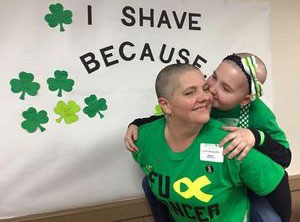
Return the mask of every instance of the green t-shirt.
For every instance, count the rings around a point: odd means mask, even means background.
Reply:
[[[262,100],[257,99],[251,103],[249,113],[249,127],[252,128],[263,131],[264,133],[268,133],[272,139],[276,141],[282,145],[286,148],[289,148],[289,144],[286,137],[285,133],[281,129],[277,123],[275,115],[273,113],[266,105]],[[227,111],[223,111],[215,109],[212,109],[211,116],[212,118],[217,119],[223,122],[228,125],[233,126],[239,126],[239,121],[241,108],[239,104],[231,110]]]
[[[139,137],[137,143],[140,151],[133,154],[134,159],[138,162],[142,169],[148,177],[149,184],[155,196],[167,205],[172,216],[177,222],[205,221],[214,222],[240,222],[249,221],[249,202],[246,189],[247,186],[259,195],[265,195],[271,192],[278,185],[284,174],[284,170],[277,164],[270,159],[254,149],[252,149],[242,162],[235,159],[230,160],[225,156],[223,162],[208,161],[201,160],[208,154],[214,156],[214,150],[208,153],[203,152],[210,146],[215,146],[227,133],[221,129],[222,123],[212,119],[204,125],[199,134],[194,140],[192,144],[183,152],[173,152],[166,142],[164,133],[165,123],[165,117],[150,123],[142,125],[139,129]]]

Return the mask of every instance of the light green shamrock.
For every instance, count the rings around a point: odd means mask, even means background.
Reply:
[[[79,105],[77,105],[75,101],[70,100],[66,105],[64,101],[59,101],[54,109],[54,112],[59,115],[61,115],[57,120],[56,118],[56,122],[60,123],[62,120],[63,118],[66,124],[70,124],[77,121],[79,118],[77,114],[76,113],[80,111],[80,109]]]
[[[155,112],[156,110],[155,115],[158,116],[163,115],[163,112],[160,105],[157,104],[155,107]]]

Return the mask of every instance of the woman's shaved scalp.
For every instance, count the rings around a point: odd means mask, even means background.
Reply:
[[[192,65],[188,64],[171,64],[162,69],[159,73],[156,79],[155,87],[157,98],[161,98],[162,97],[167,99],[171,98],[172,95],[174,91],[178,86],[178,82],[179,76],[183,74],[188,71],[192,71],[196,70],[198,71],[200,70],[196,67]]]

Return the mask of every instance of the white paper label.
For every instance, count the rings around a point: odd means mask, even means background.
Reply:
[[[224,157],[222,151],[223,153],[223,147],[219,147],[218,144],[214,144],[202,143],[200,145],[200,160],[204,161],[215,162],[222,162],[224,161]]]

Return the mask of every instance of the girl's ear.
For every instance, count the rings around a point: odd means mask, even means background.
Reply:
[[[250,95],[246,95],[243,99],[241,103],[240,101],[240,105],[244,106],[245,105],[249,104],[251,101],[251,96]]]
[[[162,109],[162,110],[165,115],[169,115],[171,114],[171,110],[169,102],[167,101],[168,100],[162,97],[161,96],[158,100],[158,102],[159,104]]]

